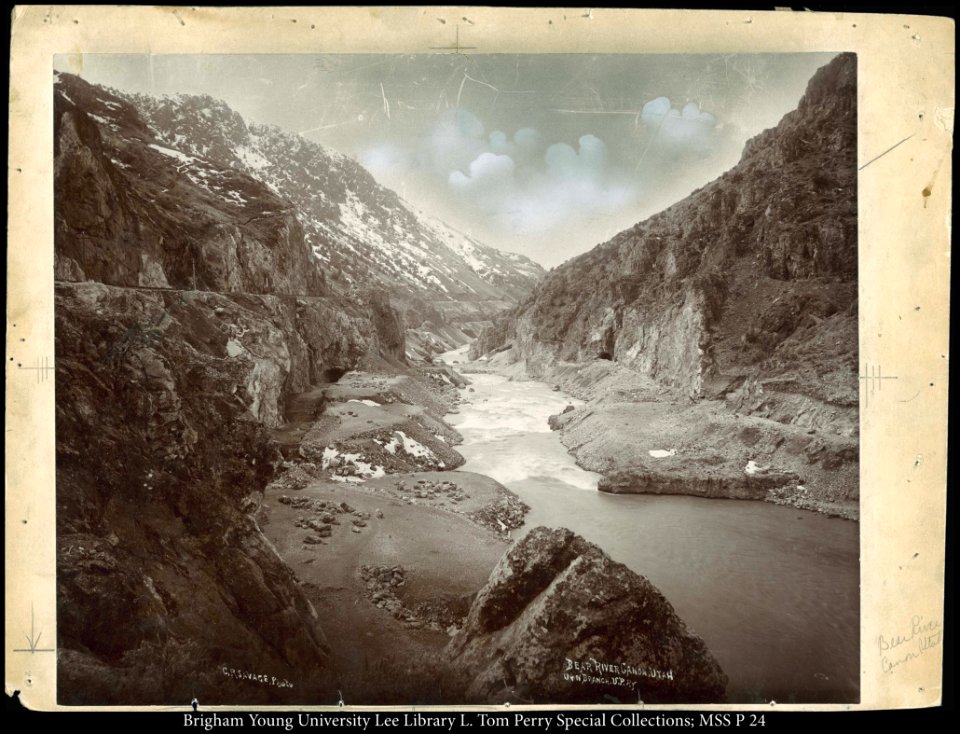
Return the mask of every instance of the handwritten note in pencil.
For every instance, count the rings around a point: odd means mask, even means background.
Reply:
[[[911,618],[909,626],[892,635],[878,635],[877,640],[878,652],[881,658],[881,667],[884,673],[890,674],[902,665],[920,657],[940,644],[942,637],[942,622],[935,619],[926,619],[921,615],[916,615]]]

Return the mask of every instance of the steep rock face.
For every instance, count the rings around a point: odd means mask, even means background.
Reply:
[[[246,665],[288,677],[296,670],[327,667],[326,645],[316,615],[289,571],[252,520],[258,495],[273,475],[278,456],[263,428],[280,422],[285,397],[305,388],[324,370],[350,367],[377,342],[369,320],[348,317],[318,298],[307,304],[277,297],[123,288],[90,282],[58,285],[56,295],[58,571],[59,646],[137,675],[147,675],[159,648],[192,644],[192,665]],[[63,701],[82,702],[86,683],[75,665],[61,666]],[[158,691],[136,690],[137,699],[159,695]],[[122,687],[109,700],[123,701]]]
[[[351,159],[273,127],[248,124],[224,103],[206,96],[154,97],[122,94],[62,73],[57,79],[55,99],[56,192],[58,203],[57,279],[68,280],[91,278],[114,284],[317,295],[334,292],[345,298],[370,289],[387,292],[407,328],[420,333],[409,349],[417,358],[454,347],[476,336],[491,318],[527,295],[544,270],[521,255],[500,252],[410,207],[395,192],[378,185],[364,168]],[[185,196],[205,202],[186,219],[175,203]],[[134,196],[157,202],[143,211],[131,211],[125,203],[132,187]],[[104,249],[108,242],[139,244],[133,248]],[[419,348],[433,339],[436,349]]]
[[[797,110],[747,144],[739,165],[687,198],[551,272],[523,305],[479,341],[492,347],[513,343],[532,374],[544,376],[557,361],[583,362],[603,355],[692,397],[728,397],[739,410],[772,417],[798,414],[806,400],[808,415],[824,405],[855,415],[857,402],[856,281],[857,251],[856,168],[856,59],[844,53],[815,73]]]
[[[261,183],[239,171],[162,146],[132,105],[76,78],[65,77],[55,90],[55,147],[56,275],[59,280],[96,280],[113,285],[185,288],[189,289],[316,296],[325,293],[322,275],[304,242],[302,229],[293,209]]]
[[[601,479],[597,490],[614,494],[624,493],[657,494],[682,494],[713,498],[764,500],[770,489],[776,489],[797,482],[797,475],[786,472],[777,472],[773,474],[748,474],[741,471],[735,471],[691,469],[678,462],[671,466],[664,466],[662,461],[655,471],[636,470],[612,472]]]
[[[252,515],[281,458],[265,430],[283,423],[291,397],[368,362],[402,361],[406,347],[399,317],[382,291],[345,293],[326,285],[292,206],[251,176],[161,145],[131,104],[72,77],[55,90],[55,311],[57,422],[58,631],[60,698],[61,703],[158,703],[226,695],[220,665],[291,680],[331,668],[321,622],[291,573],[261,532]],[[267,687],[261,693],[265,701],[282,689]]]
[[[665,598],[647,580],[606,556],[600,549],[568,530],[538,527],[521,539],[503,558],[475,600],[461,629],[450,641],[445,656],[468,682],[467,695],[472,702],[596,703],[613,700],[626,703],[715,702],[723,700],[727,678],[700,638],[690,632]]]

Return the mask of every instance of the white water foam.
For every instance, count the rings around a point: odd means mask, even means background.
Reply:
[[[536,382],[512,382],[499,375],[476,374],[471,376],[475,392],[469,394],[469,401],[461,406],[459,414],[450,415],[447,419],[464,437],[464,443],[457,450],[468,460],[462,469],[487,475],[507,486],[530,480],[548,480],[579,490],[596,490],[600,475],[581,469],[559,440],[559,435],[551,431],[547,422],[549,415],[560,413],[567,405],[579,406],[583,403],[553,390],[545,384]]]

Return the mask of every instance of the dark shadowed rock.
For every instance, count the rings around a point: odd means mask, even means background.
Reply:
[[[89,703],[89,674],[103,664],[122,671],[128,682],[95,703],[167,703],[184,695],[173,683],[188,680],[202,699],[224,681],[199,682],[201,669],[218,670],[215,662],[287,677],[295,670],[331,668],[329,652],[316,611],[250,513],[279,459],[264,429],[282,424],[290,398],[369,359],[403,356],[403,329],[386,296],[348,301],[327,286],[292,208],[266,185],[239,171],[161,146],[133,105],[73,77],[58,84],[55,96],[55,288],[58,647],[76,665],[58,667],[61,703]]]
[[[567,405],[561,413],[549,416],[548,419],[548,424],[551,430],[559,430],[569,423],[573,416],[575,409],[573,405]]]
[[[673,467],[661,462],[656,469],[639,468],[614,471],[602,477],[598,484],[599,491],[615,494],[659,494],[688,495],[714,498],[763,500],[769,490],[796,486],[800,478],[794,473],[777,471],[769,473],[759,473],[751,474],[719,468],[715,470],[701,466],[685,467],[678,462]]]
[[[445,652],[451,668],[462,676],[469,702],[518,702],[583,703],[617,700],[625,703],[694,702],[722,701],[728,679],[701,639],[689,631],[670,604],[648,580],[609,558],[601,549],[568,530],[537,527],[505,554],[474,602],[461,630],[451,640]]]

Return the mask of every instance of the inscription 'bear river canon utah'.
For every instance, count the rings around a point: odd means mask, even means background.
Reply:
[[[926,619],[919,614],[911,618],[909,632],[889,636],[880,635],[877,639],[877,646],[881,661],[881,667],[884,673],[892,673],[900,666],[910,661],[918,658],[928,651],[940,644],[942,640],[942,623],[938,620]]]

